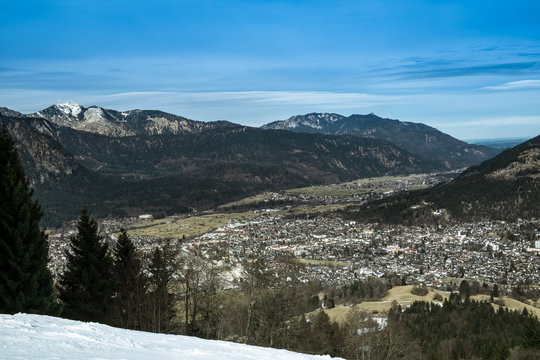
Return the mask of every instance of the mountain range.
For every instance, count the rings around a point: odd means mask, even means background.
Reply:
[[[421,123],[405,122],[378,117],[374,114],[364,115],[355,114],[347,117],[338,114],[320,113],[312,113],[304,115],[296,115],[286,120],[273,122],[263,126],[263,129],[283,130],[306,133],[317,133],[329,135],[352,135],[360,137],[386,140],[411,153],[429,160],[440,162],[448,169],[462,168],[477,164],[497,154],[500,150],[485,146],[468,144]],[[150,135],[176,135],[201,133],[208,130],[233,128],[241,125],[225,121],[205,122],[197,121],[156,110],[131,110],[122,112],[94,106],[88,108],[69,102],[51,106],[29,116],[44,118],[61,127],[115,137]]]
[[[328,113],[309,113],[311,114],[293,116],[286,120],[273,122],[262,127],[266,129],[279,129],[297,132],[317,133],[337,135],[353,135],[363,137],[386,140],[412,153],[428,159],[442,162],[449,169],[468,167],[488,159],[497,154],[499,150],[483,146],[469,144],[454,138],[432,127],[423,124],[382,118],[374,114],[362,115],[355,114],[347,117],[338,114]]]
[[[345,181],[363,177],[438,171],[446,168],[443,164],[411,153],[385,140],[352,136],[298,133],[281,130],[266,130],[224,122],[204,123],[157,111],[139,110],[120,112],[93,106],[86,108],[70,102],[53,106],[33,114],[26,115],[0,107],[0,121],[6,125],[18,145],[21,158],[37,197],[45,209],[44,223],[57,226],[61,221],[76,218],[82,205],[96,216],[124,216],[150,212],[157,216],[194,209],[206,209],[264,191]]]

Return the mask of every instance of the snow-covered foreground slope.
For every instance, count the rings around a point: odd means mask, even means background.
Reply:
[[[162,359],[211,359],[228,360],[247,359],[296,360],[330,358],[327,356],[315,356],[268,348],[258,347],[228,342],[205,340],[193,337],[150,333],[120,329],[96,323],[86,323],[47,316],[23,314],[10,315],[0,314],[0,359],[128,359],[132,360],[143,359],[147,360]]]

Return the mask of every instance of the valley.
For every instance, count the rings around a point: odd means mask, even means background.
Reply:
[[[453,288],[461,278],[480,283],[499,284],[509,295],[515,286],[528,287],[540,283],[540,222],[535,219],[512,222],[487,220],[474,222],[449,222],[444,225],[405,226],[380,223],[362,223],[344,218],[341,211],[352,204],[377,200],[435,184],[454,176],[455,172],[365,179],[342,184],[293,189],[280,192],[268,192],[197,214],[188,214],[148,220],[152,215],[144,215],[140,218],[106,219],[100,221],[101,232],[113,245],[121,227],[125,228],[139,250],[147,252],[166,243],[181,252],[205,254],[219,248],[222,253],[221,260],[241,275],[243,265],[251,255],[259,257],[267,264],[293,259],[302,266],[297,275],[305,281],[317,282],[326,287],[335,287],[370,278],[388,278],[397,277],[408,284],[421,284],[440,289]],[[51,266],[54,273],[61,273],[65,264],[62,254],[67,238],[74,230],[73,225],[58,229],[50,229],[51,249]],[[241,276],[228,282],[227,287],[238,287]]]
[[[465,306],[476,307],[486,303],[495,315],[540,316],[540,222],[537,218],[511,222],[498,220],[458,221],[419,226],[359,222],[343,217],[343,210],[354,204],[386,200],[455,178],[456,172],[361,179],[347,183],[299,188],[276,192],[267,192],[196,214],[185,214],[156,219],[148,214],[137,217],[99,220],[100,233],[112,247],[116,242],[121,228],[125,228],[141,257],[145,259],[158,248],[166,248],[177,256],[180,268],[174,270],[171,291],[177,311],[172,323],[179,329],[189,329],[199,336],[231,341],[277,346],[304,352],[329,353],[305,339],[313,331],[339,331],[339,338],[325,340],[325,344],[338,344],[355,339],[373,344],[381,340],[384,349],[393,345],[381,336],[396,329],[395,314],[414,313],[421,301],[445,309],[455,305],[457,295],[465,297]],[[57,277],[66,267],[65,251],[69,236],[76,232],[73,224],[60,229],[50,229],[50,268]],[[249,332],[250,320],[271,328],[255,326],[253,333]],[[345,347],[332,353],[352,357]],[[213,324],[222,321],[217,333]],[[352,337],[346,331],[352,327],[355,331]],[[411,338],[405,337],[400,344],[407,344]],[[362,351],[369,355],[373,348],[367,348]],[[186,302],[187,293],[194,298]],[[195,286],[189,294],[187,286]],[[199,315],[187,316],[188,311]],[[302,339],[296,344],[295,335]],[[250,315],[252,305],[255,315]],[[407,354],[414,350],[403,350]]]
[[[220,248],[222,261],[240,272],[250,255],[258,257],[268,264],[291,260],[301,267],[297,274],[305,281],[316,282],[326,287],[341,286],[361,279],[401,277],[404,282],[442,288],[452,286],[454,278],[512,286],[540,283],[536,240],[540,240],[535,205],[537,191],[524,190],[519,206],[534,216],[499,217],[499,210],[511,215],[500,199],[492,215],[463,218],[463,214],[492,205],[490,196],[498,199],[507,193],[497,190],[496,195],[486,195],[490,190],[516,188],[509,180],[520,182],[519,189],[536,188],[537,137],[461,174],[462,168],[447,170],[448,164],[426,155],[434,147],[446,151],[484,154],[479,159],[499,151],[467,145],[424,125],[379,118],[374,114],[345,117],[335,114],[307,114],[257,129],[226,122],[204,123],[157,111],[137,110],[122,112],[95,107],[85,108],[73,103],[52,106],[35,114],[25,115],[3,109],[0,115],[19,141],[23,161],[27,164],[38,197],[45,207],[46,219],[65,222],[62,227],[50,227],[51,267],[55,274],[61,274],[65,265],[64,249],[74,229],[76,211],[83,206],[100,219],[100,229],[112,246],[121,228],[125,228],[140,251],[147,253],[167,243],[178,251],[202,253]],[[425,156],[414,155],[387,142],[420,136],[430,140],[429,145],[411,140],[417,147],[407,149]],[[61,153],[65,164],[62,172],[54,169],[51,153]],[[40,141],[41,157],[37,159],[30,138]],[[29,166],[37,161],[44,163],[48,173]],[[235,288],[242,279],[236,276],[226,286]],[[509,173],[510,167],[513,178],[491,174]],[[360,136],[362,130],[371,134],[368,138]],[[494,184],[481,190],[486,181]]]

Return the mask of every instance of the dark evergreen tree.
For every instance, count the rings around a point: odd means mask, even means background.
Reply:
[[[52,276],[47,267],[48,257],[48,244],[47,237],[44,232],[40,230],[39,223],[43,213],[37,201],[32,200],[33,192],[20,162],[17,150],[4,125],[0,133],[0,313],[12,313],[21,312],[45,314],[58,314],[60,308],[55,302]]]
[[[470,286],[467,280],[462,280],[459,287],[459,292],[462,298],[466,300],[464,301],[468,301],[470,296],[471,292]]]
[[[494,284],[493,289],[493,296],[495,297],[499,297],[499,289],[497,284]]]
[[[173,267],[173,252],[166,246],[162,249],[157,247],[152,254],[150,263],[148,269],[150,273],[148,299],[148,313],[149,321],[145,330],[162,333],[171,331],[172,327],[171,320],[174,314],[172,300],[172,296],[169,292],[169,285],[172,279]]]
[[[112,259],[108,250],[108,246],[98,234],[98,226],[96,220],[88,216],[86,209],[82,209],[77,225],[77,234],[71,237],[71,249],[66,252],[67,261],[66,270],[60,280],[60,297],[64,304],[64,312],[67,317],[78,320],[110,323],[110,311],[112,296],[114,288],[114,280],[112,272]]]
[[[142,265],[141,260],[136,252],[136,248],[125,230],[121,228],[121,232],[114,250],[114,263],[113,268],[115,283],[115,290],[113,324],[120,327],[132,329],[141,329],[142,313],[145,299],[146,287],[146,280],[142,270]]]
[[[522,324],[523,324],[522,341],[522,345],[526,348],[535,348],[540,349],[540,323],[537,318],[524,312],[521,317],[525,319]]]

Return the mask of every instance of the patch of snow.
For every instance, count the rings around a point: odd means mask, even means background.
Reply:
[[[373,318],[377,323],[380,330],[386,329],[388,320],[387,318]]]
[[[281,128],[284,129],[288,128],[287,127],[291,128],[295,128],[298,127],[298,122],[291,122],[287,125],[289,126],[285,125]]]
[[[0,359],[56,359],[60,360],[75,359],[123,359],[142,360],[165,359],[183,359],[258,360],[273,360],[277,359],[288,360],[331,359],[329,356],[316,356],[275,349],[259,347],[222,341],[206,340],[194,337],[160,334],[120,329],[96,323],[88,323],[41,315],[19,314],[12,315],[0,314]]]
[[[308,121],[304,121],[303,123],[302,121],[302,125],[318,129],[322,129],[322,126],[320,125],[318,125]]]
[[[77,117],[80,112],[82,111],[81,106],[73,102],[68,102],[61,104],[57,104],[56,107],[60,110],[66,115],[70,116]]]
[[[84,114],[84,121],[88,123],[93,122],[103,121],[104,119],[104,114],[101,108],[97,107],[93,107],[88,109],[87,109]]]
[[[339,120],[343,117],[335,114],[327,114],[325,113],[324,115],[326,120],[331,122],[335,122]]]

